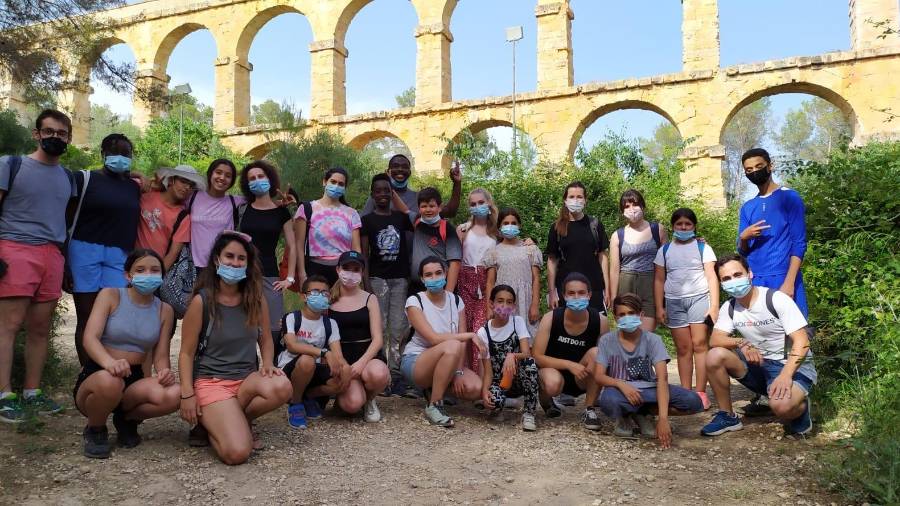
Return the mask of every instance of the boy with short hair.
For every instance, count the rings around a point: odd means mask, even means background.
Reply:
[[[440,214],[442,201],[440,193],[436,188],[426,187],[419,191],[417,199],[419,217],[414,228],[411,262],[411,277],[409,293],[416,293],[424,289],[418,274],[418,265],[426,258],[434,255],[448,264],[446,291],[451,292],[455,291],[462,257],[462,246],[455,229],[446,219],[441,218]]]
[[[641,329],[642,302],[638,294],[626,293],[616,297],[613,302],[613,311],[619,328],[602,336],[599,341],[594,372],[596,381],[603,387],[599,400],[600,409],[608,416],[616,420],[614,435],[621,437],[631,437],[634,430],[629,418],[637,423],[643,435],[658,438],[661,446],[668,449],[671,445],[672,432],[668,419],[669,415],[681,415],[697,413],[703,410],[702,400],[697,393],[677,385],[668,384],[667,367],[670,358],[659,335]],[[655,428],[648,416],[653,411],[657,412],[658,418]]]

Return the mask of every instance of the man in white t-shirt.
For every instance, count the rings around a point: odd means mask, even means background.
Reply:
[[[752,286],[752,274],[745,259],[739,255],[729,255],[716,261],[716,271],[723,290],[734,298],[722,305],[710,341],[711,349],[707,355],[706,362],[709,379],[720,408],[711,422],[702,428],[701,433],[707,437],[742,429],[741,420],[734,412],[730,396],[730,376],[755,393],[769,396],[771,410],[785,425],[787,434],[807,435],[812,429],[809,401],[809,392],[817,377],[809,345],[806,320],[795,302],[785,294],[768,288]],[[735,330],[740,334],[740,338],[729,337]]]

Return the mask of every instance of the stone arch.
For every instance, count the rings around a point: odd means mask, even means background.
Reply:
[[[458,141],[465,130],[468,130],[474,134],[496,127],[507,127],[512,128],[513,124],[509,119],[492,117],[489,117],[469,122],[468,122],[453,135],[453,137],[449,137],[449,142],[453,142]],[[444,172],[449,169],[452,161],[449,154],[445,148],[441,155],[441,167]],[[532,143],[536,141],[523,126],[521,122],[517,121],[518,125],[517,131],[522,132],[529,137]]]
[[[219,54],[219,42],[216,38],[215,33],[208,27],[202,24],[193,22],[186,22],[169,31],[161,40],[155,52],[153,63],[153,68],[163,72],[166,70],[171,55],[175,48],[187,35],[200,30],[208,30],[212,36],[214,42],[216,46],[216,53]]]
[[[283,14],[295,13],[300,15],[312,26],[307,14],[293,6],[289,5],[277,5],[258,12],[244,27],[236,42],[235,55],[242,61],[247,61],[250,49],[256,36],[263,27],[271,20]],[[313,29],[313,34],[314,40],[316,35]]]
[[[616,111],[630,109],[638,109],[653,112],[660,115],[668,121],[681,133],[678,124],[669,113],[660,107],[652,103],[639,100],[624,100],[600,106],[592,111],[581,120],[570,138],[567,154],[568,159],[572,159],[579,143],[585,131],[589,127],[598,119],[603,116]]]
[[[280,140],[269,140],[251,149],[246,152],[246,156],[254,160],[264,159],[268,154],[272,152],[276,146],[283,142]]]
[[[338,17],[335,25],[334,40],[342,47],[343,47],[347,32],[352,21],[362,8],[374,0],[350,0],[343,9]]]
[[[352,138],[348,143],[350,147],[356,150],[361,150],[374,140],[385,138],[393,138],[401,141],[408,145],[401,137],[389,131],[381,129],[376,129],[359,134]]]
[[[732,119],[741,109],[758,100],[769,96],[788,93],[799,93],[812,95],[827,101],[839,109],[844,115],[855,139],[859,131],[859,125],[857,116],[851,104],[839,93],[825,86],[805,81],[803,82],[794,82],[768,87],[762,87],[750,93],[731,108],[720,125],[719,134],[719,142],[724,143],[725,130]]]

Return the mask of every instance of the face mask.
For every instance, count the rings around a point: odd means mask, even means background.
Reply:
[[[268,179],[257,179],[249,182],[249,188],[251,192],[255,195],[259,196],[267,194],[271,190],[271,185]]]
[[[619,329],[629,333],[634,331],[641,326],[641,318],[637,315],[627,315],[622,317],[617,320],[617,325]]]
[[[104,162],[105,167],[115,173],[122,173],[130,171],[132,160],[128,157],[120,155],[110,155],[105,157]]]
[[[520,228],[516,225],[505,225],[500,228],[501,234],[506,238],[514,238],[518,237],[520,233]]]
[[[221,263],[217,268],[217,273],[219,276],[226,284],[233,285],[238,283],[246,278],[246,267],[231,267]]]
[[[147,295],[156,291],[162,285],[162,276],[153,274],[147,275],[140,274],[133,276],[131,284],[140,294]]]
[[[570,212],[574,213],[578,213],[582,212],[585,206],[584,202],[576,199],[570,199],[566,201],[566,206]]]
[[[345,194],[345,188],[335,184],[327,184],[325,187],[325,194],[332,198],[337,199],[341,197]]]
[[[422,281],[428,291],[434,293],[442,291],[446,285],[446,278],[441,278],[437,279],[433,279]]]
[[[487,217],[490,213],[490,207],[486,204],[479,204],[481,205],[471,206],[469,209],[471,215],[475,217]]]
[[[695,237],[695,230],[687,231],[677,230],[673,232],[673,236],[680,241],[689,241]]]
[[[495,314],[499,317],[506,319],[510,317],[514,313],[516,308],[512,306],[495,306],[493,310]]]
[[[623,217],[630,222],[636,222],[641,220],[644,215],[643,210],[639,207],[632,207],[623,211]]]
[[[358,272],[345,271],[341,270],[338,275],[341,281],[344,286],[349,288],[353,287],[358,286],[362,278],[362,274]]]
[[[404,181],[398,181],[392,177],[393,178],[390,178],[391,185],[396,189],[404,189],[408,186],[409,180],[407,179],[402,180]]]
[[[722,289],[731,296],[735,298],[739,298],[743,297],[749,293],[752,287],[752,281],[748,278],[736,278],[721,283]]]
[[[57,137],[47,137],[40,140],[42,150],[49,155],[55,157],[60,156],[66,152],[68,144],[63,140]]]
[[[571,310],[578,312],[586,310],[589,304],[589,299],[585,298],[575,298],[566,300],[566,307]]]
[[[753,184],[758,186],[764,183],[769,179],[771,175],[767,168],[757,170],[746,175],[747,179]]]
[[[435,216],[428,218],[430,217],[423,216],[420,218],[421,222],[422,222],[428,225],[433,225],[439,222],[440,220],[440,216],[441,215],[437,214]]]
[[[307,295],[306,302],[307,306],[312,310],[318,313],[326,311],[330,306],[330,302],[327,296],[323,294],[311,294]]]

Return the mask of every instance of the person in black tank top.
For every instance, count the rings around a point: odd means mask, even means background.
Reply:
[[[390,374],[381,352],[383,343],[381,312],[377,297],[361,288],[362,274],[365,268],[365,260],[361,253],[352,250],[342,254],[338,260],[337,273],[338,281],[332,289],[333,302],[328,314],[338,325],[342,339],[337,344],[344,358],[351,366],[351,379],[348,388],[336,396],[336,403],[347,413],[353,414],[363,410],[365,421],[374,423],[382,419],[374,397],[383,392],[390,382]]]
[[[544,315],[535,337],[532,353],[538,366],[541,385],[540,401],[548,418],[561,416],[561,409],[552,398],[564,392],[574,396],[585,394],[585,410],[582,417],[585,427],[591,430],[600,430],[599,417],[593,409],[600,389],[593,376],[598,337],[609,328],[606,319],[601,317],[599,309],[588,306],[591,295],[591,285],[586,277],[578,273],[570,273],[564,281],[565,307],[560,307]]]

